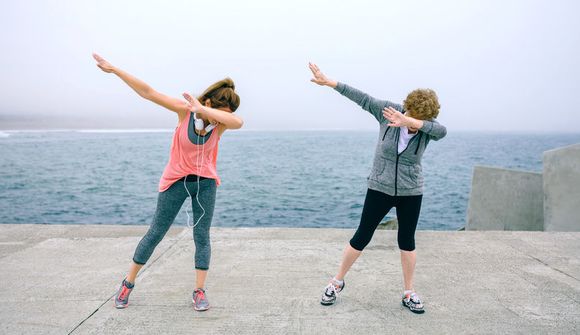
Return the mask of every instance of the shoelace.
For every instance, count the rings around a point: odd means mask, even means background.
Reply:
[[[129,290],[124,284],[119,295],[118,301],[119,300],[125,300],[127,293],[128,295]]]
[[[335,282],[333,279],[327,286],[325,289],[325,293],[326,292],[328,296],[329,290],[330,289],[333,294],[336,295],[339,293],[337,286],[336,287]]]
[[[414,304],[418,305],[422,305],[422,303],[420,299],[416,293],[412,293],[409,298]]]
[[[205,292],[201,290],[196,290],[196,296],[195,294],[196,299],[194,300],[198,301],[203,300],[205,297]]]

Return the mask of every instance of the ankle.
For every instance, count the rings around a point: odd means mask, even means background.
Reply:
[[[342,279],[337,278],[339,277],[333,277],[331,281],[332,282],[339,284],[341,287],[344,282],[344,280]]]
[[[127,279],[125,279],[124,278],[123,283],[127,288],[132,289],[133,289],[135,284]]]

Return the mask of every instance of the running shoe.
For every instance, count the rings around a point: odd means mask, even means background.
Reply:
[[[114,301],[116,309],[122,309],[127,307],[129,302],[129,296],[131,292],[134,287],[134,284],[130,284],[124,279],[122,282],[120,287],[115,296],[115,301]]]
[[[323,295],[322,295],[320,303],[323,305],[327,306],[332,305],[336,302],[337,296],[337,294],[343,290],[345,286],[345,282],[344,281],[340,282],[333,278],[330,282],[324,289]]]
[[[421,314],[425,312],[423,304],[420,299],[418,295],[414,292],[409,294],[403,295],[402,301],[402,305],[407,308],[412,312],[417,314]]]
[[[195,291],[194,289],[192,300],[194,305],[194,309],[197,311],[204,311],[208,310],[210,306],[207,298],[205,294],[205,290],[203,289],[196,289]]]

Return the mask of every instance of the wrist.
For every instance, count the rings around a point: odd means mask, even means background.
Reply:
[[[404,120],[403,124],[408,128],[416,128],[416,122],[417,120],[409,116],[404,115]]]
[[[419,129],[423,127],[423,121],[410,117],[411,128],[412,127],[418,129]]]
[[[332,88],[336,88],[338,84],[338,82],[333,80],[328,80],[328,83],[327,81],[326,86],[328,86]]]
[[[200,116],[204,115],[206,114],[203,106],[201,107],[191,106],[190,110],[194,113]]]

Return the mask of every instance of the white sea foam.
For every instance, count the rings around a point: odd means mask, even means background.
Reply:
[[[79,130],[74,130],[75,132],[84,133],[161,133],[172,132],[175,130],[171,129],[83,129]]]
[[[0,138],[5,138],[10,136],[10,134],[2,131],[0,131]]]

